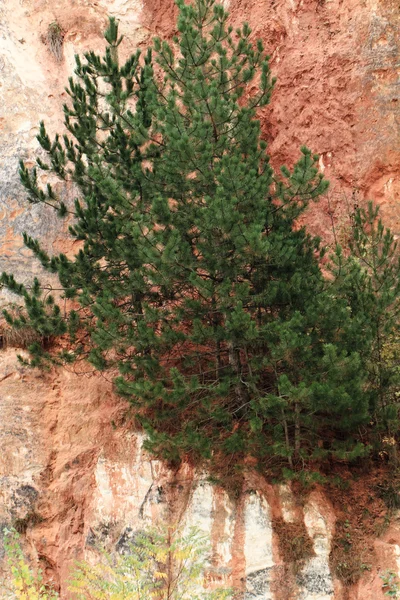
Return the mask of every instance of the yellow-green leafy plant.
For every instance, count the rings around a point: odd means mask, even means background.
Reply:
[[[19,543],[19,536],[15,530],[4,530],[4,544],[9,570],[8,579],[6,584],[2,585],[3,589],[8,589],[12,595],[12,598],[20,600],[57,600],[59,597],[57,593],[48,586],[44,584],[41,569],[34,573],[24,556]]]
[[[97,600],[223,600],[231,597],[231,592],[226,589],[204,590],[207,563],[208,545],[206,537],[194,527],[185,533],[179,533],[170,528],[165,530],[150,529],[139,533],[134,536],[131,543],[122,554],[112,555],[100,550],[100,560],[94,565],[87,562],[81,562],[74,574],[69,588],[78,600],[96,599]]]
[[[125,546],[122,553],[111,554],[102,549],[98,549],[98,560],[93,564],[83,561],[78,564],[71,577],[69,584],[69,590],[75,600],[228,600],[232,595],[231,590],[220,588],[212,590],[204,590],[209,546],[206,538],[197,528],[191,528],[185,533],[175,531],[170,528],[164,530],[148,529],[133,536],[131,543]],[[1,588],[9,590],[12,600],[58,600],[60,595],[44,583],[42,573],[40,569],[35,573],[24,556],[19,541],[19,536],[15,530],[5,530],[5,549],[9,570],[7,585],[3,584]]]

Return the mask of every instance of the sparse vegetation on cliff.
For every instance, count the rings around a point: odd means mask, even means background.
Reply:
[[[2,532],[5,536],[5,550],[8,564],[9,572],[6,577],[1,583],[3,592],[10,592],[12,598],[19,600],[56,600],[60,597],[50,586],[46,585],[43,580],[43,576],[42,571],[34,572],[25,558],[19,543],[19,537],[15,530],[6,530]]]
[[[393,571],[388,570],[384,572],[381,576],[382,582],[382,586],[386,596],[396,599],[400,598],[400,587],[399,580],[397,574]]]
[[[171,529],[161,529],[151,528],[138,533],[122,554],[110,554],[98,547],[98,559],[96,563],[80,562],[71,575],[69,590],[76,600],[95,599],[100,600],[199,600],[227,600],[232,597],[231,591],[220,586],[213,590],[205,590],[204,585],[209,549],[208,542],[203,534],[194,527],[182,533]],[[45,584],[40,570],[35,574],[26,560],[19,544],[18,534],[8,530],[6,537],[6,551],[10,573],[10,583],[9,588],[16,598],[22,600],[56,600],[60,597],[52,588],[51,584]]]
[[[38,169],[74,183],[80,193],[72,206],[60,199],[50,184],[42,188],[37,169],[30,170],[21,162],[20,176],[31,201],[51,205],[61,218],[71,217],[70,234],[81,246],[75,257],[49,256],[35,239],[25,235],[24,240],[46,270],[58,275],[69,310],[64,315],[53,296],[43,297],[39,280],[29,289],[5,273],[1,283],[24,299],[26,312],[17,318],[5,312],[9,325],[18,328],[29,326],[42,337],[67,336],[62,352],[31,344],[32,364],[86,358],[97,368],[115,374],[115,389],[132,403],[138,421],[148,434],[147,448],[175,464],[183,457],[240,463],[250,455],[262,469],[290,467],[289,477],[306,465],[333,458],[348,461],[364,456],[385,437],[396,444],[398,411],[395,389],[398,373],[395,353],[399,294],[399,261],[393,236],[381,223],[374,208],[356,211],[352,226],[353,242],[343,250],[338,246],[328,266],[320,267],[326,250],[298,221],[309,205],[326,191],[328,184],[317,170],[318,158],[304,147],[293,169],[273,170],[255,111],[267,105],[274,85],[262,41],[253,42],[247,23],[233,33],[226,11],[212,0],[197,0],[190,6],[179,0],[178,33],[171,44],[158,38],[142,60],[139,51],[120,66],[118,59],[119,36],[117,22],[112,17],[105,35],[108,44],[104,58],[91,52],[76,60],[76,78],[69,81],[70,103],[65,106],[65,126],[70,135],[50,139],[42,122],[38,139],[48,156],[47,162],[38,159]]]

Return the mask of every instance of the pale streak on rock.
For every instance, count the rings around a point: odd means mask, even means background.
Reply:
[[[274,566],[272,550],[272,528],[270,516],[270,510],[266,499],[258,493],[251,493],[246,500],[244,512],[245,530],[245,545],[244,550],[246,562],[246,587],[245,600],[272,600],[273,596],[270,587],[271,570]]]
[[[142,450],[143,436],[138,433],[129,437],[132,439],[126,441],[132,448],[132,453],[137,457],[130,463],[117,458],[115,461],[100,455],[97,462],[95,472],[96,483],[93,501],[94,514],[99,522],[113,522],[130,526],[137,525],[138,521],[146,521],[149,525],[153,517],[151,509],[152,500],[155,495],[151,493],[154,485],[154,474],[151,462],[148,457]]]
[[[295,522],[294,499],[293,494],[288,484],[280,484],[279,487],[279,494],[282,512],[282,516],[285,522],[290,523]]]
[[[142,13],[143,7],[143,2],[140,0],[100,0],[99,5],[103,7],[109,15],[116,15],[121,18],[127,19],[131,22],[133,17],[137,25],[141,24],[140,23],[140,18]]]
[[[221,529],[221,533],[216,541],[215,549],[217,554],[218,560],[221,566],[226,567],[232,559],[232,553],[234,550],[232,547],[232,541],[234,533],[234,528],[235,524],[234,513],[232,503],[227,493],[223,490],[222,495],[222,500],[225,515],[224,516],[223,525]],[[215,507],[216,501],[216,495],[214,495],[214,500],[213,507]]]
[[[318,497],[312,493],[304,509],[304,518],[307,531],[313,543],[315,556],[309,560],[299,575],[298,580],[300,587],[300,600],[333,600],[334,596],[334,590],[332,578],[329,566],[329,557],[331,546],[332,532],[329,526],[329,517],[325,515]]]
[[[193,527],[194,528],[209,538],[212,530],[213,496],[213,486],[205,482],[194,483],[191,499],[188,504],[184,515],[182,532],[183,536],[188,535]],[[211,556],[210,554],[204,558],[205,567],[207,571],[211,568]],[[200,595],[202,588],[199,583],[196,590]]]
[[[213,492],[213,486],[206,482],[200,482],[195,485],[189,504],[186,509],[184,520],[184,528],[186,531],[191,527],[195,527],[205,534],[210,534],[212,525]]]
[[[393,546],[396,564],[397,570],[397,574],[399,578],[400,576],[400,545],[396,544],[393,545]]]

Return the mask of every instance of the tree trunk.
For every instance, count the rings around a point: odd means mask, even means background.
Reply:
[[[247,404],[249,400],[249,394],[247,389],[241,378],[242,378],[242,366],[240,356],[240,352],[238,348],[235,348],[233,342],[229,340],[228,344],[229,356],[229,362],[234,371],[235,375],[237,376],[238,380],[235,386],[235,394],[237,406],[237,410],[239,410]]]
[[[282,407],[281,413],[282,411],[282,420],[284,429],[285,439],[285,444],[288,455],[288,460],[289,466],[292,470],[293,464],[292,457],[290,453],[291,452],[289,435],[287,422],[283,408]]]
[[[295,443],[294,452],[295,458],[299,457],[301,441],[300,440],[300,436],[301,432],[300,427],[300,407],[298,402],[296,400],[295,405]]]

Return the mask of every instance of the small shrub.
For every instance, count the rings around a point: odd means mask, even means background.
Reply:
[[[53,21],[55,22],[50,23],[47,30],[46,39],[46,43],[48,46],[49,50],[53,55],[57,61],[61,61],[63,56],[62,53],[63,48],[64,32],[63,30],[57,21]]]
[[[207,539],[195,528],[191,528],[188,533],[179,533],[170,529],[161,530],[152,528],[132,535],[132,541],[123,553],[112,556],[100,549],[100,561],[94,565],[84,562],[80,563],[71,580],[70,589],[78,600],[93,598],[100,600],[141,600],[145,598],[152,598],[160,600],[222,600],[230,598],[232,594],[229,590],[220,588],[212,591],[203,590],[204,576],[209,549]]]
[[[382,518],[378,519],[376,519],[374,526],[374,532],[375,536],[379,538],[380,537],[386,532],[390,524],[391,514],[389,510]]]
[[[35,574],[29,565],[24,556],[20,546],[18,533],[14,530],[10,530],[4,529],[5,539],[5,548],[10,575],[6,583],[2,582],[3,591],[7,589],[12,593],[14,598],[18,600],[58,600],[60,595],[43,582],[43,575],[40,569]]]
[[[400,488],[398,480],[385,480],[381,483],[376,485],[376,489],[378,497],[382,499],[385,503],[387,507],[390,512],[400,508]]]

